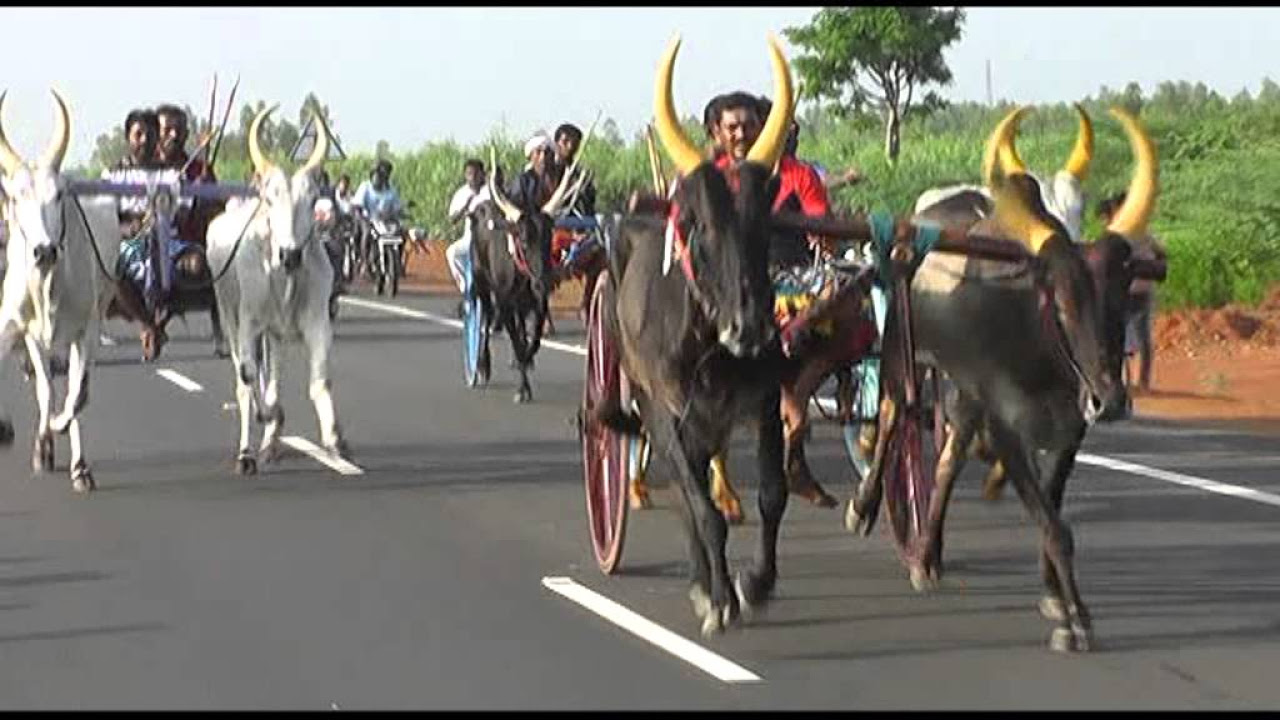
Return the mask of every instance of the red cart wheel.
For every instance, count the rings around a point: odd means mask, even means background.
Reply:
[[[910,568],[918,566],[923,557],[927,534],[928,512],[933,492],[938,454],[937,441],[928,444],[924,441],[926,432],[935,431],[937,416],[933,408],[918,407],[912,412],[900,406],[886,451],[886,464],[884,480],[884,497],[891,533],[901,559]]]
[[[620,393],[624,408],[629,406],[628,383],[619,365],[617,347],[604,322],[605,291],[608,283],[607,273],[602,273],[593,293],[587,323],[587,348],[582,409],[583,413],[581,436],[589,534],[597,563],[603,573],[612,574],[618,567],[622,553],[628,507],[628,487],[635,465],[632,461],[634,440],[623,434],[615,432],[592,420],[595,408],[611,393]]]

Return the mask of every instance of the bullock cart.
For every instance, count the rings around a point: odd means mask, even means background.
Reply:
[[[903,367],[888,369],[885,380],[904,383],[906,403],[888,418],[879,414],[889,441],[872,467],[885,473],[885,499],[894,542],[904,559],[917,556],[923,549],[926,515],[933,487],[937,451],[927,452],[922,439],[929,425],[940,436],[941,402],[936,396],[927,413],[922,398],[925,377],[917,371],[911,327],[910,284],[915,269],[926,252],[948,252],[1013,263],[1036,262],[1021,243],[967,234],[965,229],[912,224],[878,213],[868,218],[813,218],[783,212],[772,219],[775,228],[864,243],[872,241],[875,261],[868,266],[836,265],[834,269],[852,283],[866,283],[874,272],[887,289],[891,289],[888,323],[899,323],[903,331],[895,335],[902,344]],[[596,419],[595,409],[616,396],[624,408],[631,405],[629,381],[620,365],[617,341],[608,331],[605,320],[607,277],[603,273],[592,294],[588,312],[584,381],[579,427],[582,452],[589,537],[597,565],[604,574],[613,574],[620,565],[627,521],[629,485],[646,471],[650,454],[646,440],[614,431]]]

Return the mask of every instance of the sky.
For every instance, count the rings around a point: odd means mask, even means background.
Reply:
[[[68,163],[86,164],[98,135],[121,122],[131,108],[175,101],[206,112],[212,77],[219,75],[219,104],[224,103],[237,73],[241,78],[236,107],[245,101],[281,103],[281,112],[295,120],[306,92],[313,91],[332,109],[334,128],[347,152],[371,152],[383,138],[397,151],[413,150],[432,140],[480,141],[498,126],[519,137],[572,120],[585,129],[601,110],[629,137],[649,119],[655,65],[670,38],[678,32],[684,39],[676,70],[674,97],[681,114],[698,114],[709,97],[732,88],[771,94],[766,35],[810,21],[817,7],[690,8],[636,7],[483,8],[469,7],[177,8],[43,8],[0,8],[0,27],[5,28],[4,128],[20,154],[31,158],[44,149],[52,129],[53,105],[48,88],[57,87],[71,106],[73,131]],[[1280,8],[1035,8],[969,7],[963,38],[944,54],[956,79],[939,93],[952,100],[986,100],[986,63],[991,62],[994,97],[1026,103],[1070,101],[1136,80],[1147,93],[1163,80],[1201,82],[1229,97],[1244,89],[1256,92],[1267,73],[1280,73]]]

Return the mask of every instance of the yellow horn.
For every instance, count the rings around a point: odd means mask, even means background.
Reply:
[[[1016,108],[1003,118],[994,130],[988,140],[984,154],[982,169],[983,183],[990,188],[995,186],[994,172],[997,167],[997,162],[1002,175],[1007,175],[1013,172],[1025,172],[1025,168],[1017,168],[1016,163],[1012,169],[1006,159],[1006,145],[1010,144],[1009,138],[1016,129],[1021,117],[1030,111],[1028,107],[1021,106]]]
[[[1109,113],[1121,122],[1129,138],[1136,161],[1136,167],[1123,204],[1115,213],[1107,230],[1131,238],[1139,237],[1145,232],[1154,210],[1158,191],[1159,169],[1155,146],[1140,120],[1125,109],[1113,107]]]
[[[260,125],[279,105],[273,105],[262,110],[255,116],[250,126],[248,136],[248,148],[251,160],[255,170],[260,175],[264,174],[272,165],[260,148],[258,137]]]
[[[1019,190],[1015,188],[1011,178],[1005,178],[991,188],[994,198],[994,213],[998,226],[1010,236],[1024,243],[1033,253],[1038,255],[1046,242],[1057,233],[1040,218],[1024,203]]]
[[[1068,173],[1081,182],[1085,180],[1093,157],[1094,147],[1094,133],[1091,120],[1082,105],[1076,102],[1075,107],[1080,117],[1078,134],[1076,143],[1064,169]]]
[[[778,163],[785,145],[785,141],[792,119],[794,101],[791,75],[786,58],[776,37],[770,35],[768,42],[773,69],[775,98],[770,114],[759,136],[748,153],[747,160],[758,163],[772,169]]]
[[[1015,173],[1027,174],[1028,170],[1026,164],[1021,158],[1016,148],[1016,138],[1021,120],[1031,108],[1027,107],[1022,111],[1014,114],[1009,125],[1004,130],[999,149],[998,159],[1002,170],[1005,175],[1011,175]]]
[[[703,156],[685,134],[679,122],[674,106],[672,91],[672,83],[675,59],[680,46],[680,39],[677,34],[670,44],[660,63],[655,87],[654,104],[656,127],[660,141],[669,153],[680,172],[687,175],[703,162]]]
[[[329,130],[320,112],[314,112],[314,118],[317,126],[315,147],[300,172],[306,174],[321,166],[327,158],[329,147]]]
[[[3,129],[2,111],[5,97],[7,96],[7,90],[0,94],[0,168],[2,168],[6,175],[12,175],[23,163],[22,159],[14,150],[8,141]]]
[[[41,161],[42,166],[54,171],[59,169],[67,151],[70,138],[70,120],[69,113],[64,100],[54,89],[53,94],[56,105],[55,128],[54,135]]]

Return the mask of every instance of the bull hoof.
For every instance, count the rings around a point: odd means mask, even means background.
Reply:
[[[762,579],[753,572],[739,572],[734,579],[734,588],[743,617],[747,619],[757,618],[763,616],[767,608],[776,581],[772,579]]]
[[[1049,642],[1049,649],[1054,652],[1061,653],[1084,653],[1090,650],[1091,641],[1087,631],[1074,631],[1067,627],[1056,627],[1052,632]]]
[[[248,456],[242,456],[237,459],[236,470],[237,475],[246,476],[256,475],[258,470],[257,462],[255,458]]]
[[[909,579],[913,589],[916,593],[925,594],[938,590],[939,586],[938,578],[935,572],[932,572],[922,564],[913,565],[908,568]]]
[[[229,349],[225,342],[216,342],[214,346],[213,353],[214,357],[220,359],[227,359],[231,357],[231,354]]]
[[[14,443],[15,437],[15,431],[12,422],[5,420],[0,420],[0,447],[10,447]]]
[[[261,448],[258,455],[264,465],[270,465],[278,461],[281,457],[283,453],[281,443],[277,440]]]
[[[825,508],[834,508],[838,506],[838,501],[815,482],[803,484],[798,484],[790,488],[790,492],[795,495],[806,499],[812,504],[818,507]]]
[[[1055,596],[1045,595],[1040,600],[1038,604],[1038,608],[1041,615],[1046,619],[1056,622],[1061,622],[1066,620],[1066,614],[1064,608],[1060,599]]]
[[[715,505],[725,519],[727,524],[734,526],[739,526],[745,523],[745,516],[740,503],[737,498],[731,497],[715,498]]]
[[[691,586],[688,592],[688,596],[696,618],[703,620],[711,613],[712,603],[709,593],[697,584]]]
[[[848,532],[866,537],[870,535],[872,524],[870,518],[865,516],[860,512],[854,499],[850,499],[847,503],[844,518],[844,526]]]
[[[629,492],[630,509],[637,510],[646,510],[651,509],[653,505],[646,487],[642,486],[637,487],[633,484]]]
[[[89,493],[96,489],[96,485],[91,471],[86,467],[81,469],[73,475],[72,486],[73,491],[77,493]]]
[[[37,473],[44,473],[53,470],[55,462],[55,456],[53,444],[51,437],[46,439],[37,441],[35,449],[33,453],[32,464],[33,471]]]
[[[345,439],[339,439],[332,445],[327,447],[328,451],[333,455],[349,462],[351,459],[351,451],[349,446]]]

